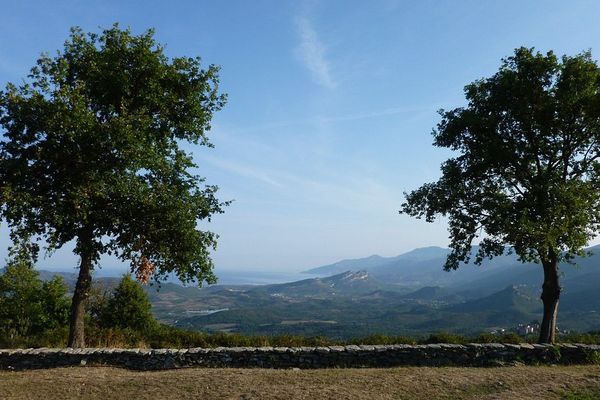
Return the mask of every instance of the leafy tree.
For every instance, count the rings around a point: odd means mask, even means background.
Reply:
[[[67,296],[68,289],[62,277],[55,275],[51,280],[45,281],[42,284],[40,295],[42,306],[42,316],[44,329],[58,329],[67,325],[69,320],[69,311],[71,303],[70,299]]]
[[[29,265],[22,263],[7,265],[4,272],[0,277],[0,326],[6,335],[12,338],[16,336],[25,336],[31,334],[39,325],[42,308],[39,300],[39,296],[41,289],[41,283],[38,277],[38,273]]]
[[[84,34],[79,28],[73,28],[64,48],[53,57],[42,55],[29,75],[29,81],[19,86],[9,84],[0,95],[0,124],[5,130],[0,145],[0,182],[3,216],[11,229],[13,238],[36,237],[43,239],[51,252],[71,241],[75,243],[74,253],[80,257],[79,274],[73,297],[70,320],[69,347],[85,346],[84,325],[85,304],[90,288],[92,271],[102,254],[111,254],[129,262],[139,280],[146,282],[152,277],[157,280],[173,272],[183,281],[215,282],[209,250],[216,246],[216,234],[199,228],[198,223],[222,211],[224,204],[215,197],[216,187],[203,184],[204,179],[191,172],[196,167],[191,156],[179,147],[184,142],[212,146],[206,136],[213,113],[224,105],[226,97],[218,92],[218,67],[212,65],[202,70],[199,58],[168,58],[150,30],[138,36],[116,26],[99,33]]]
[[[52,280],[42,283],[39,277],[39,273],[30,264],[22,262],[12,262],[5,268],[4,272],[0,277],[0,331],[10,338],[21,337],[26,337],[42,333],[47,330],[58,328],[65,325],[68,320],[69,301],[66,296],[67,288],[61,277],[56,276]]]
[[[100,321],[102,325],[106,327],[127,328],[137,331],[145,331],[156,326],[157,322],[151,312],[151,304],[148,296],[139,283],[132,279],[130,275],[126,274],[114,290],[100,316]]]
[[[453,150],[457,155],[441,164],[442,176],[437,182],[426,184],[407,195],[400,211],[431,222],[438,214],[448,217],[451,252],[445,265],[446,270],[456,269],[470,258],[472,241],[477,237],[482,238],[475,262],[501,255],[507,246],[524,262],[542,263],[544,274],[541,298],[544,306],[539,342],[554,342],[556,318],[561,289],[558,269],[559,261],[571,261],[575,255],[585,255],[584,248],[598,232],[600,219],[600,70],[589,52],[558,58],[551,52],[541,54],[533,49],[518,48],[512,57],[503,60],[499,71],[489,78],[476,81],[464,87],[468,106],[440,112],[442,119],[433,133],[435,145]]]

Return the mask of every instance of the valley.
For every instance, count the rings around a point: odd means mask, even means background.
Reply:
[[[377,334],[419,337],[442,331],[471,336],[481,333],[515,331],[519,325],[534,326],[541,316],[542,304],[539,298],[542,275],[541,267],[533,264],[522,264],[514,256],[506,255],[487,261],[481,266],[467,264],[455,271],[446,272],[442,269],[448,249],[429,247],[416,250],[394,257],[373,256],[361,259],[345,260],[329,265],[307,270],[307,278],[291,282],[272,284],[219,284],[202,287],[186,286],[170,282],[145,286],[155,315],[161,322],[178,327],[205,332],[229,332],[250,335],[286,335],[325,336],[337,339],[349,339]],[[591,257],[574,259],[575,265],[561,265],[561,278],[564,288],[559,309],[558,326],[561,332],[573,331],[584,332],[600,329],[600,297],[596,295],[600,286],[600,247],[590,248]],[[106,289],[113,287],[119,280],[115,277],[97,277],[96,286]],[[71,288],[75,280],[75,274],[61,273]],[[42,271],[42,277],[49,278],[53,273]],[[253,281],[240,274],[238,281]],[[254,276],[262,275],[253,271]]]
[[[539,266],[519,263],[513,256],[503,256],[479,266],[469,264],[456,271],[446,272],[441,269],[448,250],[432,247],[413,251],[394,258],[372,257],[356,260],[349,260],[307,271],[322,276],[283,284],[259,285],[218,285],[204,288],[186,287],[167,282],[160,290],[148,289],[156,316],[163,322],[184,328],[205,331],[221,331],[263,335],[288,334],[316,336],[320,335],[342,339],[347,339],[375,334],[421,336],[440,331],[469,335],[485,332],[514,330],[520,324],[528,324],[539,320],[543,308],[539,298],[542,272]],[[565,265],[561,267],[564,286],[559,315],[559,330],[583,332],[600,329],[600,299],[596,295],[600,281],[599,256],[593,255],[588,258],[576,259],[577,266]]]

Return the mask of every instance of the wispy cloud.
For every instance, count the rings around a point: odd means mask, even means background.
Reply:
[[[309,204],[315,207],[328,208],[337,212],[341,210],[357,215],[373,214],[385,210],[386,215],[395,213],[400,193],[389,188],[374,178],[357,172],[351,180],[336,174],[314,174],[307,170],[307,175],[302,175],[283,168],[272,168],[268,169],[254,165],[250,162],[243,162],[217,158],[204,155],[200,160],[214,167],[244,178],[251,179],[266,184],[279,193],[284,195],[293,200],[295,204]],[[261,203],[266,202],[262,198]]]
[[[327,88],[331,89],[335,88],[336,84],[331,74],[330,64],[325,56],[325,47],[311,23],[306,17],[298,17],[296,20],[296,25],[300,41],[296,53],[299,59],[312,74],[317,83]]]
[[[283,186],[281,183],[274,179],[267,173],[263,171],[245,164],[243,164],[229,160],[216,158],[211,156],[204,155],[198,159],[220,169],[227,171],[234,174],[259,181],[275,187],[282,188]]]
[[[321,123],[333,123],[352,121],[384,117],[402,114],[409,114],[411,119],[416,119],[428,117],[436,110],[452,106],[449,102],[448,104],[438,104],[425,106],[403,107],[393,107],[377,110],[362,112],[356,112],[345,114],[328,116],[318,115],[298,119],[274,121],[253,126],[245,125],[241,128],[235,127],[229,129],[237,133],[244,132],[260,131],[268,129],[307,125],[315,125]]]

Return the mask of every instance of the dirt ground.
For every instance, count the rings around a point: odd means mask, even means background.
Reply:
[[[103,367],[82,367],[16,372],[0,371],[0,399],[131,399],[308,399],[312,400],[325,399],[501,399],[564,399],[577,400],[600,399],[600,366],[575,366],[565,367],[551,366],[529,367],[522,366],[495,368],[438,368],[410,367],[383,369],[274,370],[264,369],[186,369],[152,372],[139,372],[122,369]]]

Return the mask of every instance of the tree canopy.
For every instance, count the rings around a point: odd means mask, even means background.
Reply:
[[[155,42],[152,29],[138,36],[116,26],[99,33],[85,33],[74,27],[63,48],[54,56],[42,55],[24,83],[20,85],[9,84],[0,94],[0,127],[4,128],[0,146],[0,198],[3,204],[2,215],[9,225],[13,239],[36,238],[44,239],[50,252],[74,241],[74,252],[81,257],[80,274],[74,297],[71,325],[77,332],[69,341],[71,345],[83,345],[83,304],[90,286],[91,272],[102,254],[111,254],[131,263],[131,267],[140,281],[146,282],[152,277],[157,280],[174,272],[182,281],[214,282],[210,252],[216,245],[216,235],[197,224],[222,211],[225,204],[216,198],[217,186],[204,185],[204,179],[194,173],[196,167],[190,154],[181,148],[183,143],[211,146],[206,134],[213,114],[225,104],[226,96],[218,92],[218,67],[211,65],[203,69],[199,58],[167,57],[162,46]],[[37,245],[33,247],[34,257],[38,250]]]
[[[11,261],[0,274],[0,332],[6,341],[16,338],[25,338],[41,334],[46,331],[63,327],[68,320],[69,300],[66,296],[67,288],[61,277],[57,276],[48,281],[42,282],[39,277],[39,273],[29,263]]]
[[[151,312],[151,304],[148,296],[138,282],[132,279],[130,275],[126,273],[123,277],[108,299],[105,306],[100,315],[100,322],[104,327],[125,328],[140,331],[148,330],[156,326],[157,322]]]
[[[507,245],[523,261],[540,262],[544,267],[545,277],[542,297],[545,306],[544,321],[551,307],[556,310],[560,288],[556,271],[558,262],[571,260],[575,255],[584,255],[584,248],[600,229],[600,71],[590,52],[558,58],[551,51],[544,55],[529,48],[515,49],[514,55],[503,60],[498,72],[489,78],[477,80],[465,87],[466,106],[447,111],[440,110],[441,120],[434,132],[434,145],[451,149],[455,155],[442,164],[440,179],[407,194],[401,212],[430,221],[441,215],[448,218],[451,252],[445,265],[446,270],[455,269],[470,259],[473,240],[481,239],[475,262],[503,254]],[[543,324],[540,341],[554,341],[554,327],[545,326],[550,331],[545,333]]]

